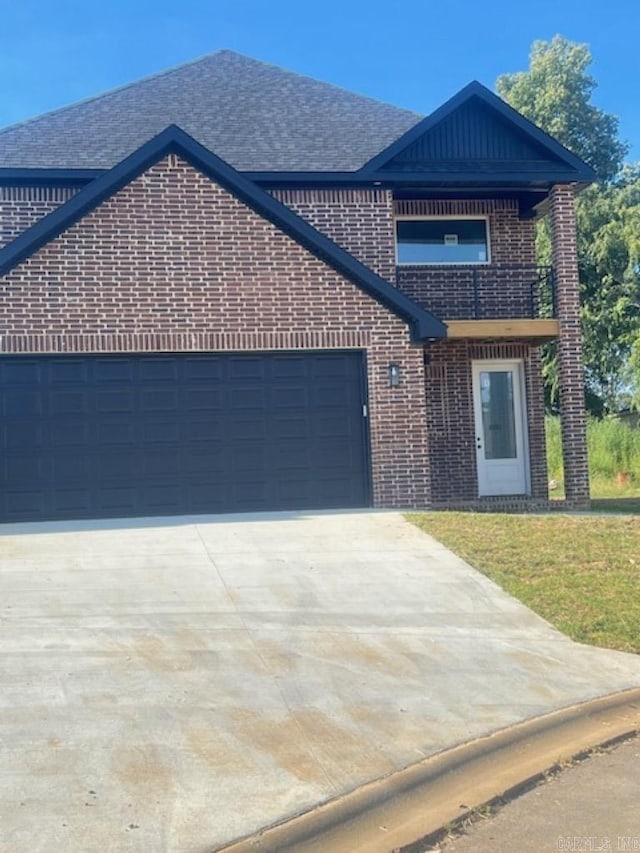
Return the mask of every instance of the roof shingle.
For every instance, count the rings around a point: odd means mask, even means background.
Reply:
[[[419,121],[420,115],[224,50],[179,67],[27,121],[0,131],[0,168],[85,169],[110,168],[171,123],[177,125],[239,171],[355,171]]]

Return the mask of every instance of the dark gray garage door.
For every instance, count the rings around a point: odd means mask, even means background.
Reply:
[[[94,356],[3,357],[0,361],[2,424],[1,516],[2,521],[303,508],[358,507],[369,503],[367,444],[363,406],[365,399],[362,357],[360,353],[322,352],[297,354]]]

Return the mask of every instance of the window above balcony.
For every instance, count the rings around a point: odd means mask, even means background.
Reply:
[[[487,218],[400,217],[396,221],[397,264],[402,265],[447,265],[488,264],[490,259],[488,224]]]

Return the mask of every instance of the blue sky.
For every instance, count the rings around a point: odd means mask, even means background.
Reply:
[[[423,113],[428,113],[473,78],[492,88],[499,73],[527,69],[530,42],[560,33],[573,41],[588,42],[595,59],[591,71],[599,85],[594,98],[595,104],[620,117],[621,136],[633,146],[628,159],[640,160],[640,120],[638,38],[640,31],[640,4],[635,0],[612,0],[598,4],[583,0],[538,0],[534,2],[495,0],[405,0],[401,2],[370,0],[263,0],[109,0],[100,3],[89,0],[4,0],[2,12],[0,127],[190,60],[223,47]]]

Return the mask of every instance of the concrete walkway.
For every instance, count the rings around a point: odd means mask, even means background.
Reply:
[[[70,851],[203,853],[449,747],[550,710],[640,684],[640,657],[575,645],[396,513],[366,513],[221,517],[0,527],[0,852]]]

